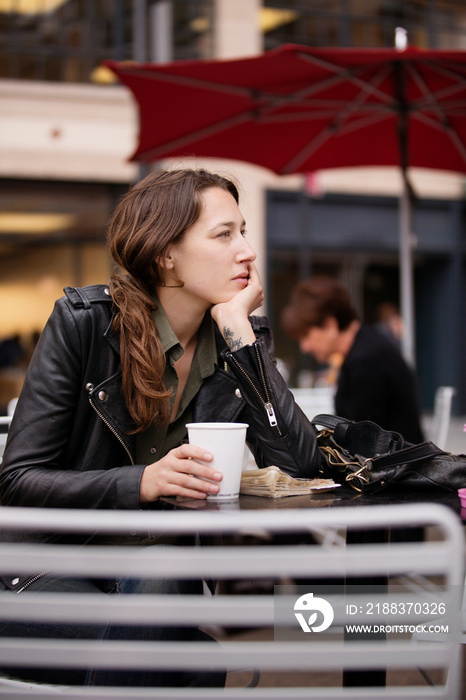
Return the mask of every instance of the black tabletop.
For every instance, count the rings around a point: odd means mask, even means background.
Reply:
[[[246,495],[241,495],[237,501],[225,501],[185,499],[179,500],[172,498],[161,499],[167,504],[178,508],[202,510],[231,510],[305,508],[369,506],[414,503],[430,503],[434,502],[444,504],[456,512],[460,517],[466,521],[466,510],[461,508],[460,500],[456,492],[441,491],[436,489],[420,489],[392,487],[374,494],[364,494],[357,492],[349,486],[342,485],[338,488],[328,492],[278,498],[270,498]]]

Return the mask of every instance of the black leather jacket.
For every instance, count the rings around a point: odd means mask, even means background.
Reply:
[[[133,425],[121,395],[121,374],[118,339],[111,330],[112,304],[108,291],[102,284],[83,288],[65,288],[65,296],[58,300],[41,336],[29,368],[11,425],[0,473],[0,503],[5,506],[135,509],[139,508],[139,483],[145,464],[134,464],[135,440],[129,433]],[[231,353],[219,333],[217,339],[219,367],[204,383],[195,398],[193,421],[245,422],[249,424],[247,440],[260,467],[276,464],[295,477],[317,477],[320,461],[314,429],[295,403],[274,363],[271,332],[264,318],[250,317],[258,340],[253,344]]]

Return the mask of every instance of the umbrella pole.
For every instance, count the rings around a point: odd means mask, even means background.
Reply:
[[[399,238],[400,298],[403,331],[401,342],[402,352],[406,361],[414,367],[415,362],[414,296],[413,287],[413,264],[411,226],[412,212],[412,205],[414,198],[414,193],[408,177],[408,141],[409,111],[406,99],[405,90],[406,77],[401,63],[394,63],[395,93],[398,106],[398,122],[397,126],[399,151],[403,188],[399,204]]]
[[[399,230],[400,234],[399,249],[400,286],[401,313],[403,321],[403,333],[401,341],[403,355],[408,363],[415,367],[415,343],[414,310],[413,271],[411,224],[412,213],[411,198],[411,189],[406,176],[403,176],[403,190],[399,205]]]

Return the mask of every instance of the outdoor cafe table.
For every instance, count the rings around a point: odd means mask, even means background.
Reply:
[[[240,510],[301,509],[351,507],[378,506],[382,507],[387,505],[421,503],[441,503],[456,512],[462,521],[466,521],[466,509],[462,510],[460,500],[456,492],[449,492],[432,489],[392,487],[374,494],[362,494],[347,485],[343,485],[329,492],[278,498],[242,495],[235,501],[224,501],[168,498],[162,499],[168,507],[179,509],[191,509],[207,511]],[[386,682],[386,673],[384,669],[369,672],[347,671],[343,673],[343,686],[384,686]],[[347,534],[347,542],[354,544],[387,541],[390,532],[388,527],[386,530],[352,532]],[[358,583],[363,586],[372,584],[386,585],[387,581],[380,577],[376,579],[352,580],[353,584]]]
[[[241,495],[237,501],[224,501],[165,498],[161,499],[169,506],[184,509],[223,510],[275,509],[282,508],[326,508],[345,507],[378,506],[415,503],[439,503],[445,505],[457,513],[462,520],[466,520],[466,509],[462,512],[460,500],[456,492],[449,492],[432,489],[391,487],[374,494],[366,494],[360,493],[348,486],[343,485],[333,490],[328,492],[278,498],[270,498],[246,495]]]

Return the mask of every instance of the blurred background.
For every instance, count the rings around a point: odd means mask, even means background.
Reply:
[[[112,208],[122,194],[145,170],[129,160],[138,142],[138,110],[132,95],[101,62],[105,59],[164,62],[173,60],[251,56],[289,42],[318,47],[393,47],[396,27],[406,28],[410,44],[424,48],[466,49],[466,4],[459,0],[109,0],[0,0],[0,413],[19,391],[33,347],[63,287],[106,282],[111,267],[105,248],[105,230]],[[336,275],[349,290],[366,322],[374,322],[377,307],[384,301],[399,306],[398,209],[402,183],[399,168],[351,168],[280,177],[267,170],[241,162],[192,157],[184,159],[180,165],[202,165],[239,178],[243,189],[241,206],[247,221],[248,238],[258,254],[258,265],[266,293],[265,313],[269,314],[276,337],[276,351],[293,385],[315,385],[321,370],[282,333],[277,319],[293,285],[314,273]],[[465,365],[466,231],[465,179],[459,174],[412,168],[410,174],[418,199],[413,212],[416,327],[416,360],[424,412],[432,411],[435,389],[442,384],[456,387],[452,413],[466,415]]]

